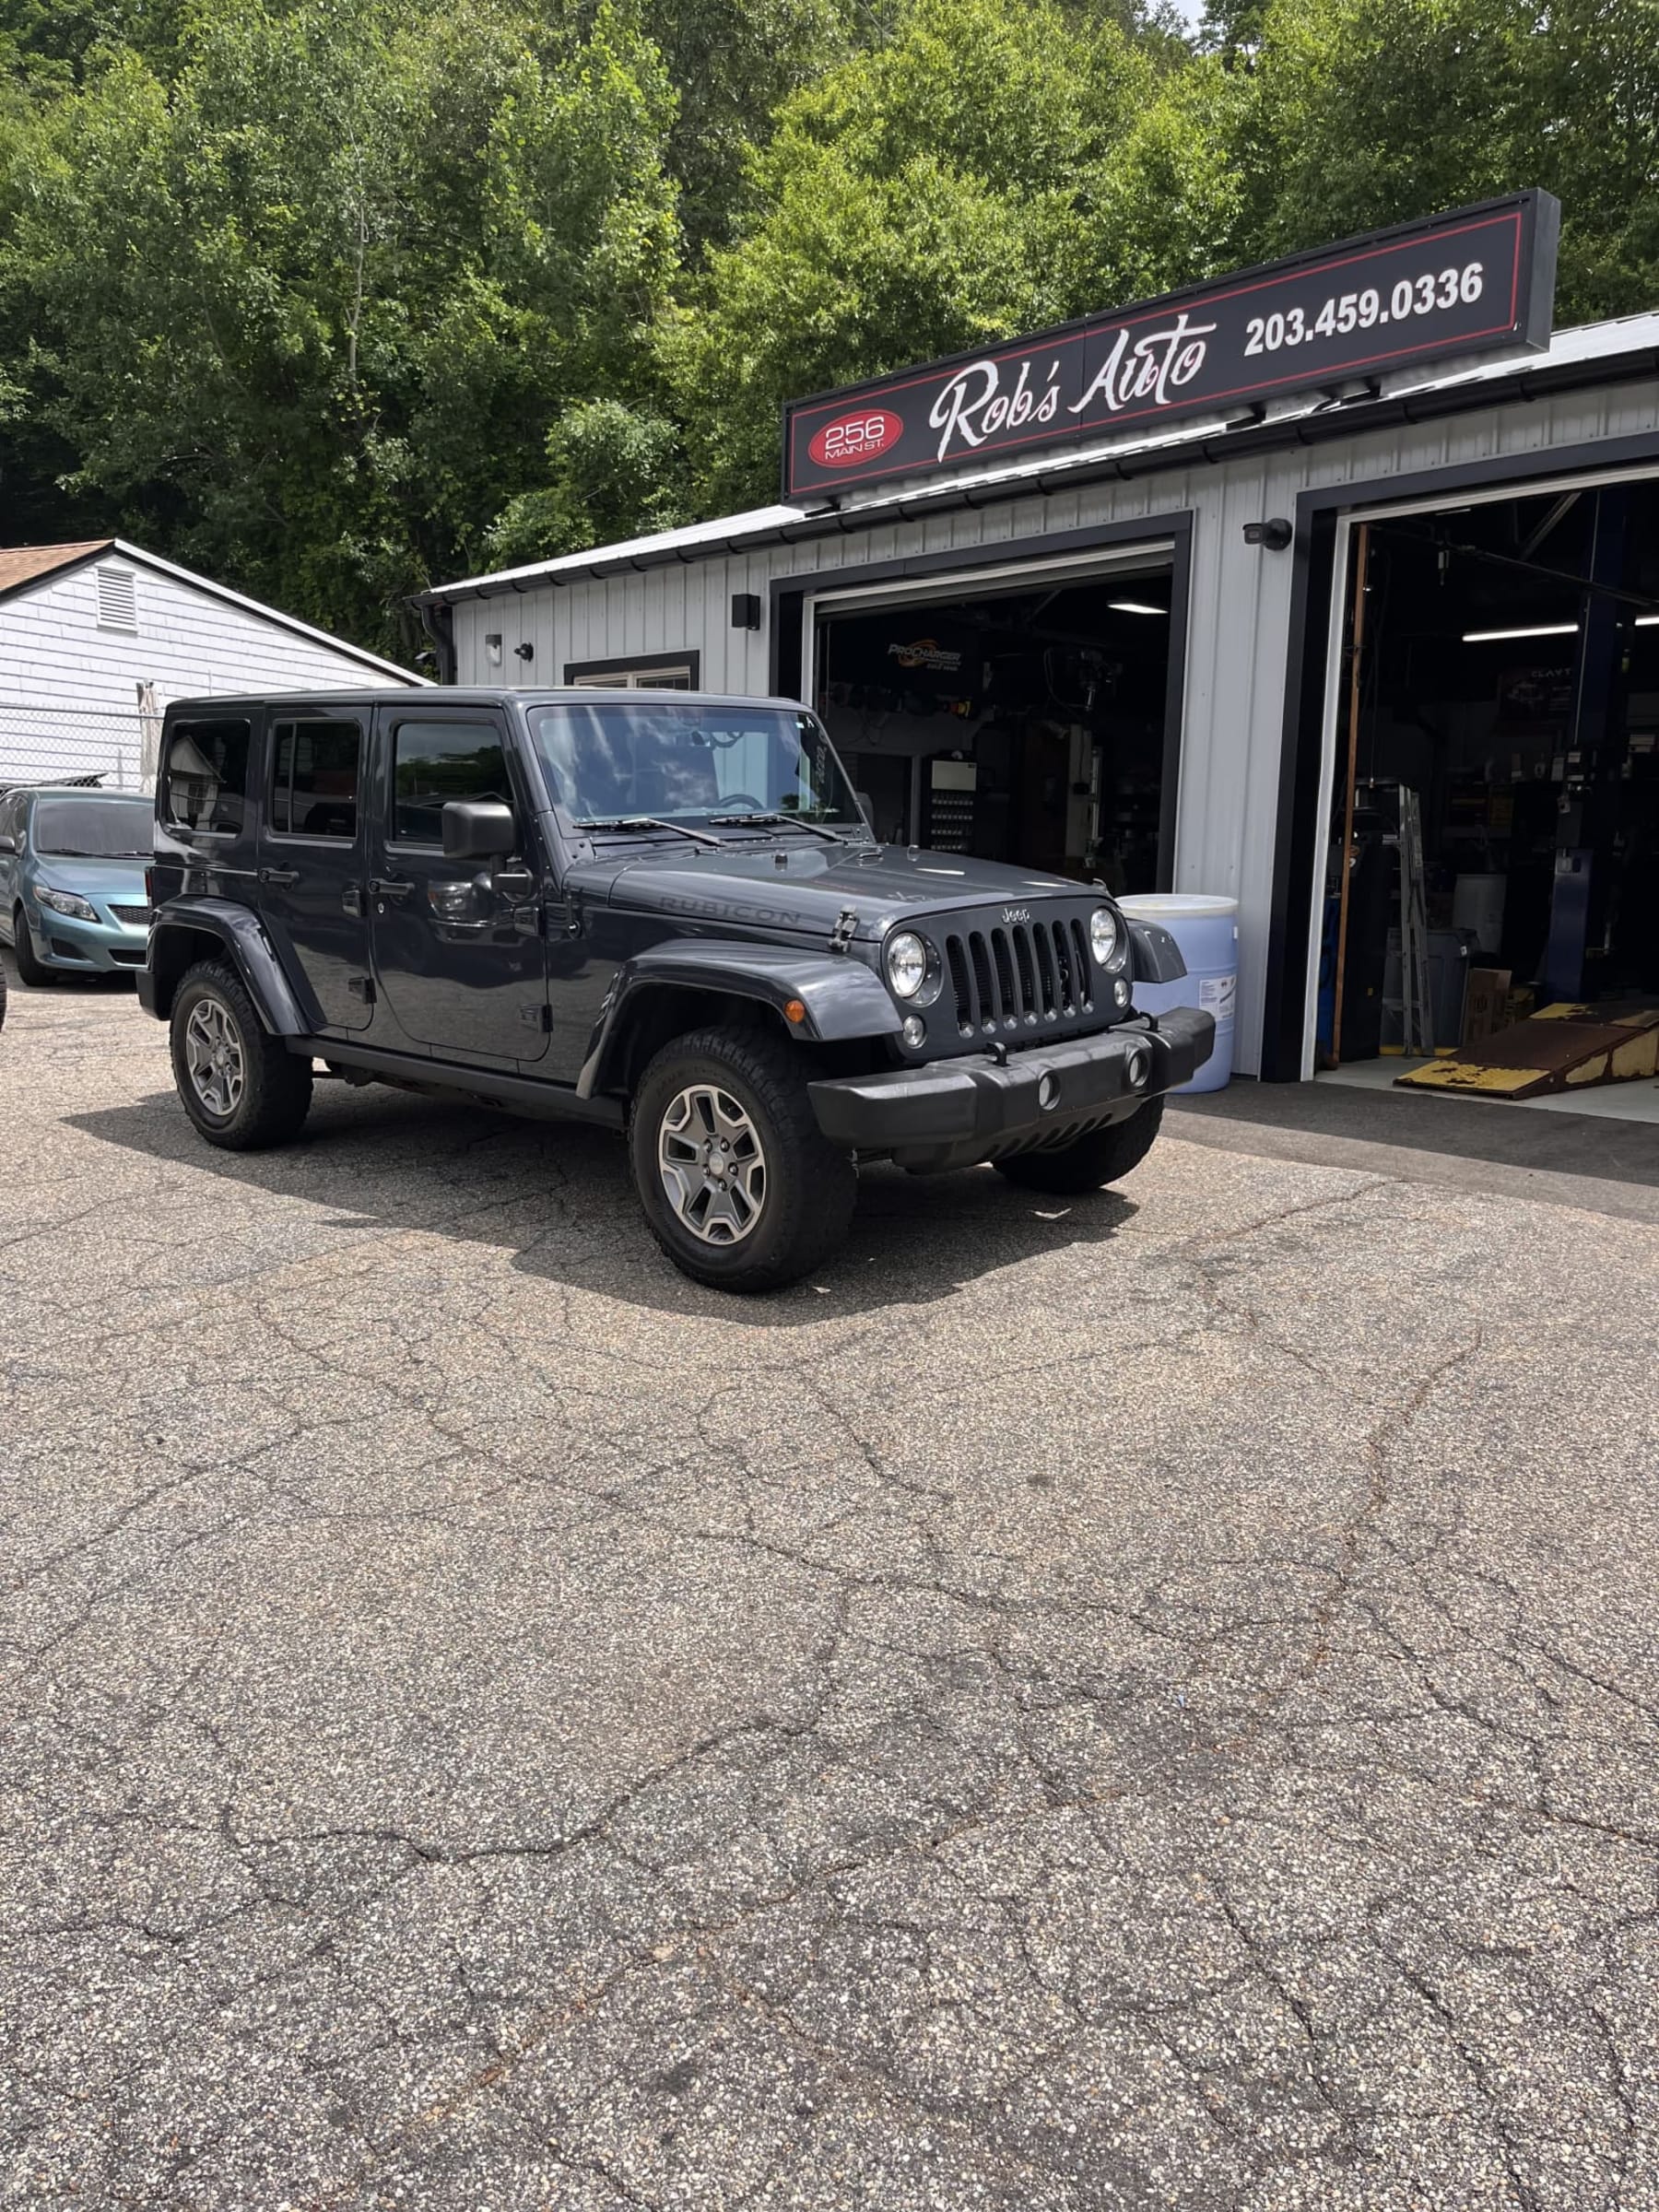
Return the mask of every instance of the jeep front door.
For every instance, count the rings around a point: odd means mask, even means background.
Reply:
[[[273,715],[265,750],[266,780],[258,851],[258,900],[262,919],[290,977],[312,1001],[307,1016],[322,1030],[361,1030],[372,1018],[365,883],[366,809],[361,802],[368,753],[367,711],[308,704],[304,712]]]
[[[513,777],[503,717],[490,710],[397,704],[377,709],[380,806],[371,855],[370,919],[380,1041],[387,1013],[406,1041],[442,1056],[507,1066],[539,1060],[547,1052],[547,970],[541,925],[542,868],[531,806]],[[515,853],[488,866],[444,859],[441,812],[447,801],[500,800],[512,807],[520,834]]]

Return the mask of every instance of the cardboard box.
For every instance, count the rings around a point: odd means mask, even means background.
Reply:
[[[1472,967],[1467,972],[1463,1041],[1466,1046],[1496,1032],[1509,1023],[1508,1005],[1512,982],[1511,971]]]

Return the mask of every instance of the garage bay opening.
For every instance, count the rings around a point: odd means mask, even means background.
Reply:
[[[848,593],[817,603],[815,699],[880,839],[972,855],[1104,885],[1119,896],[1170,888],[1180,707],[1172,674],[1173,567],[1163,554],[1090,574],[1014,572],[996,582],[888,594]]]
[[[1652,1073],[1659,991],[1659,484],[1650,477],[1372,515],[1351,527],[1315,1041],[1318,1065],[1429,1087],[1525,1099]],[[1545,1008],[1582,1009],[1541,1022]]]

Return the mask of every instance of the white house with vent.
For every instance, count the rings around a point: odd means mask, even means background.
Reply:
[[[271,689],[320,691],[372,685],[415,687],[427,678],[115,537],[57,545],[0,548],[0,785],[97,774],[108,787],[142,787],[152,774],[162,711],[171,700]]]

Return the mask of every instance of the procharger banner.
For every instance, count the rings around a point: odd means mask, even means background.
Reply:
[[[1531,191],[1368,235],[1126,309],[787,406],[784,423],[783,497],[836,493],[874,479],[918,476],[1124,429],[1246,409],[1275,396],[1317,389],[1448,358],[1547,347],[1551,330],[1559,205],[1550,194]]]

